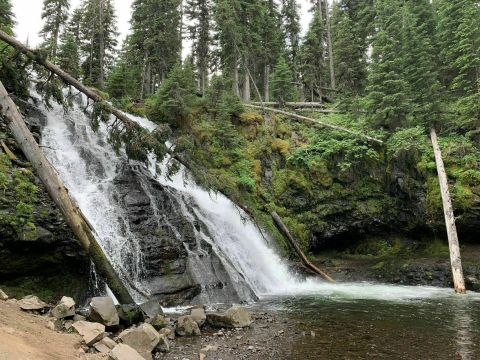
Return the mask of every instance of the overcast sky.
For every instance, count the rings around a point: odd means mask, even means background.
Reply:
[[[15,33],[19,40],[25,42],[28,38],[30,46],[37,46],[41,41],[38,34],[42,26],[41,13],[43,0],[12,0],[17,23],[15,29]],[[123,40],[129,31],[129,21],[131,13],[131,6],[132,0],[114,0],[116,8],[116,12],[118,19],[118,27],[120,34],[120,40]],[[311,17],[308,13],[308,0],[300,0],[301,7],[301,26],[305,29],[309,22]],[[80,4],[81,0],[71,0],[71,9],[75,8]]]

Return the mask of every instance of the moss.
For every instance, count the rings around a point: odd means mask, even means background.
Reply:
[[[264,122],[264,118],[263,115],[257,112],[250,111],[248,112],[244,112],[240,114],[239,119],[240,124],[245,125],[249,125],[260,124]]]
[[[271,149],[274,151],[278,151],[283,157],[283,158],[287,158],[287,157],[289,154],[290,148],[290,144],[288,141],[280,139],[276,138],[278,139],[273,140],[271,145]]]

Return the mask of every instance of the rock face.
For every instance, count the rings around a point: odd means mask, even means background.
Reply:
[[[229,309],[223,314],[215,313],[207,314],[207,321],[212,327],[223,328],[242,328],[247,327],[251,325],[253,321],[250,312],[244,308],[240,307],[233,307]]]
[[[36,296],[32,295],[28,295],[20,300],[17,304],[19,305],[22,310],[31,311],[41,311],[48,307],[48,306],[49,305],[42,301]]]
[[[87,346],[91,346],[103,338],[105,331],[105,327],[103,324],[84,321],[77,321],[72,325],[75,330],[82,336]]]
[[[103,324],[108,327],[115,326],[119,325],[119,317],[115,306],[112,299],[109,297],[93,297],[90,303],[91,312],[89,318],[93,321],[99,322]]]
[[[119,207],[125,211],[129,230],[135,234],[136,240],[143,256],[143,283],[150,293],[165,306],[187,304],[202,296],[202,291],[209,292],[209,296],[214,298],[218,301],[228,301],[233,302],[241,300],[239,295],[222,263],[211,247],[202,237],[197,235],[198,231],[208,232],[198,219],[194,221],[186,218],[182,211],[183,206],[191,207],[191,199],[173,189],[163,186],[151,179],[150,174],[138,166],[125,164],[114,181],[115,186],[114,195]],[[204,274],[197,274],[191,269],[197,269],[201,267],[209,272]],[[251,298],[255,297],[251,290],[247,290]],[[195,214],[192,208],[188,213]]]
[[[109,356],[112,360],[145,360],[138,352],[129,346],[124,344],[118,344],[115,348],[110,351]]]
[[[64,296],[57,305],[52,310],[52,316],[58,319],[62,319],[68,317],[73,317],[75,314],[75,302],[72,298]]]
[[[125,344],[131,347],[137,351],[142,357],[148,360],[152,359],[152,353],[153,349],[157,346],[160,340],[160,336],[158,332],[149,324],[144,323],[136,328],[131,328],[124,331],[119,335],[119,339]]]
[[[176,329],[176,333],[181,336],[200,336],[201,334],[200,330],[197,323],[196,323],[191,316],[188,315],[179,317],[177,322]]]

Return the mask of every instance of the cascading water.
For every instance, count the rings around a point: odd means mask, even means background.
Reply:
[[[98,239],[115,267],[140,301],[143,294],[156,295],[169,304],[196,302],[212,303],[250,301],[263,296],[319,293],[324,295],[357,298],[379,298],[391,300],[418,298],[444,295],[450,290],[366,284],[327,284],[316,279],[304,279],[293,274],[247,215],[224,196],[206,191],[195,184],[184,167],[171,177],[165,176],[167,159],[158,165],[152,156],[149,168],[137,162],[129,162],[124,154],[117,155],[106,141],[106,127],[103,123],[98,132],[94,134],[80,105],[76,104],[73,109],[65,113],[62,107],[54,105],[53,109],[43,109],[48,120],[42,130],[42,144],[47,155],[57,170],[72,196],[96,231]],[[156,125],[145,119],[132,116],[134,120],[151,132]]]

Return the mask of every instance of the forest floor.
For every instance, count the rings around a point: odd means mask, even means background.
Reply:
[[[0,360],[78,360],[77,351],[81,344],[81,337],[77,334],[70,334],[57,332],[46,327],[51,318],[22,311],[16,304],[0,301]],[[93,360],[102,359],[102,356],[93,354],[83,354],[83,359]]]

